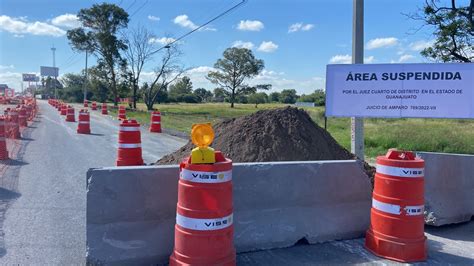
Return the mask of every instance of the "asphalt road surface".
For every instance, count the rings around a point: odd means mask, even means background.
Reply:
[[[74,265],[85,264],[86,238],[86,171],[90,168],[115,165],[117,147],[118,121],[108,116],[101,115],[99,111],[91,111],[91,135],[76,134],[77,123],[65,122],[55,109],[43,101],[39,101],[40,113],[33,124],[23,132],[22,146],[18,154],[14,159],[4,163],[9,164],[5,173],[1,176],[0,185],[0,265]],[[163,134],[151,134],[142,127],[142,137],[143,157],[146,163],[152,163],[163,156],[180,148],[187,140]]]

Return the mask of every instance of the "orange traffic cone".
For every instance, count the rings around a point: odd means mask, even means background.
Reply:
[[[426,237],[424,234],[424,161],[416,156],[411,152],[404,152],[390,149],[385,156],[378,156],[376,170],[371,212],[371,224],[366,234],[365,245],[368,250],[378,256],[397,261],[408,262],[424,261],[427,257],[427,248]]]
[[[72,106],[68,106],[67,109],[66,121],[69,122],[75,122],[75,112],[73,107]]]
[[[106,103],[102,103],[102,107],[101,112],[103,115],[107,115],[108,113],[107,105]]]
[[[97,110],[97,104],[94,100],[94,102],[92,102],[92,110]]]
[[[0,160],[6,160],[10,157],[8,157],[8,153],[6,141],[6,137],[5,124],[6,120],[4,116],[0,116]]]
[[[116,165],[120,166],[144,165],[142,155],[140,125],[135,119],[128,120],[124,119],[120,125],[118,139],[118,149]]]
[[[194,149],[191,157],[184,160],[180,165],[180,170],[178,186],[178,199],[175,232],[174,250],[170,258],[169,265],[236,265],[236,251],[233,244],[233,234],[234,230],[233,223],[232,168],[232,161],[224,157],[222,153],[205,146],[205,142],[209,145],[213,138],[213,133],[206,136],[197,136],[193,126],[192,140],[199,148]]]
[[[77,133],[82,134],[89,134],[91,133],[90,126],[90,116],[88,111],[86,110],[88,109],[83,109],[79,111],[78,119],[79,121],[78,122]]]
[[[161,133],[161,113],[158,111],[153,111],[151,115],[151,123],[149,131],[152,132]]]
[[[118,119],[121,120],[125,120],[126,118],[126,111],[124,106],[119,106]]]

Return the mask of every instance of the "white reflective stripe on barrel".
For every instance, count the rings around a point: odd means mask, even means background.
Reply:
[[[120,148],[141,148],[141,143],[119,143],[118,146]]]
[[[79,124],[90,124],[90,122],[88,121],[79,121]]]
[[[418,178],[424,176],[424,168],[406,168],[389,166],[378,164],[376,166],[376,172],[382,174],[400,177]]]
[[[120,126],[120,131],[140,131],[140,127],[134,127]]]
[[[154,114],[151,116],[159,117],[162,115],[160,114]]]
[[[372,206],[373,208],[383,212],[398,215],[400,215],[402,207],[398,205],[394,204],[385,203],[377,200],[373,198],[372,201]],[[406,215],[409,216],[423,215],[424,209],[424,205],[419,205],[417,206],[406,206],[406,207],[402,209],[404,210]]]
[[[232,180],[232,170],[225,171],[221,172],[208,172],[196,171],[190,170],[183,168],[180,173],[180,179],[198,183],[220,183],[227,182]]]
[[[157,122],[156,121],[152,122],[152,124],[161,124],[161,122]]]
[[[203,219],[195,218],[191,218],[183,216],[177,213],[176,218],[176,224],[184,228],[194,230],[205,231],[214,230],[218,230],[226,228],[233,224],[233,213],[225,217],[219,218]]]
[[[386,203],[379,201],[373,198],[372,201],[372,207],[380,211],[392,214],[400,215],[400,206],[398,205]]]

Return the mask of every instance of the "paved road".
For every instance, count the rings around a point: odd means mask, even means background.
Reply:
[[[86,184],[85,175],[88,168],[114,165],[116,156],[118,125],[118,121],[94,111],[91,117],[92,135],[80,135],[75,132],[78,123],[66,123],[63,116],[45,102],[39,102],[41,113],[34,123],[23,132],[22,148],[16,159],[10,162],[6,172],[1,178],[0,199],[0,265],[72,265],[85,264],[85,242]],[[151,134],[142,129],[143,156],[146,163],[151,163],[184,145],[186,140],[163,134]]]
[[[313,245],[301,244],[289,248],[268,250],[264,251],[238,254],[237,259],[237,265],[287,265],[341,265],[350,264],[373,265],[403,265],[400,263],[383,259],[373,255],[364,248],[364,239],[353,239],[355,240],[334,241],[326,243]],[[474,221],[466,223],[440,227],[426,227],[425,233],[428,238],[428,261],[421,263],[415,263],[419,265],[474,265]]]

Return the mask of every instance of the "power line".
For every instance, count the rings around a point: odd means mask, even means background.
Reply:
[[[152,52],[149,54],[154,54],[160,51],[165,48],[169,48],[170,46],[171,45],[181,40],[191,34],[203,28],[213,22],[222,17],[241,6],[242,5],[248,1],[246,0],[242,0],[241,2],[233,6],[220,14],[209,20],[203,24],[202,24],[196,28],[188,32],[171,42]]]
[[[130,19],[132,17],[144,7],[148,2],[148,0],[147,0],[143,3],[145,4],[142,4],[131,16],[130,14]]]

